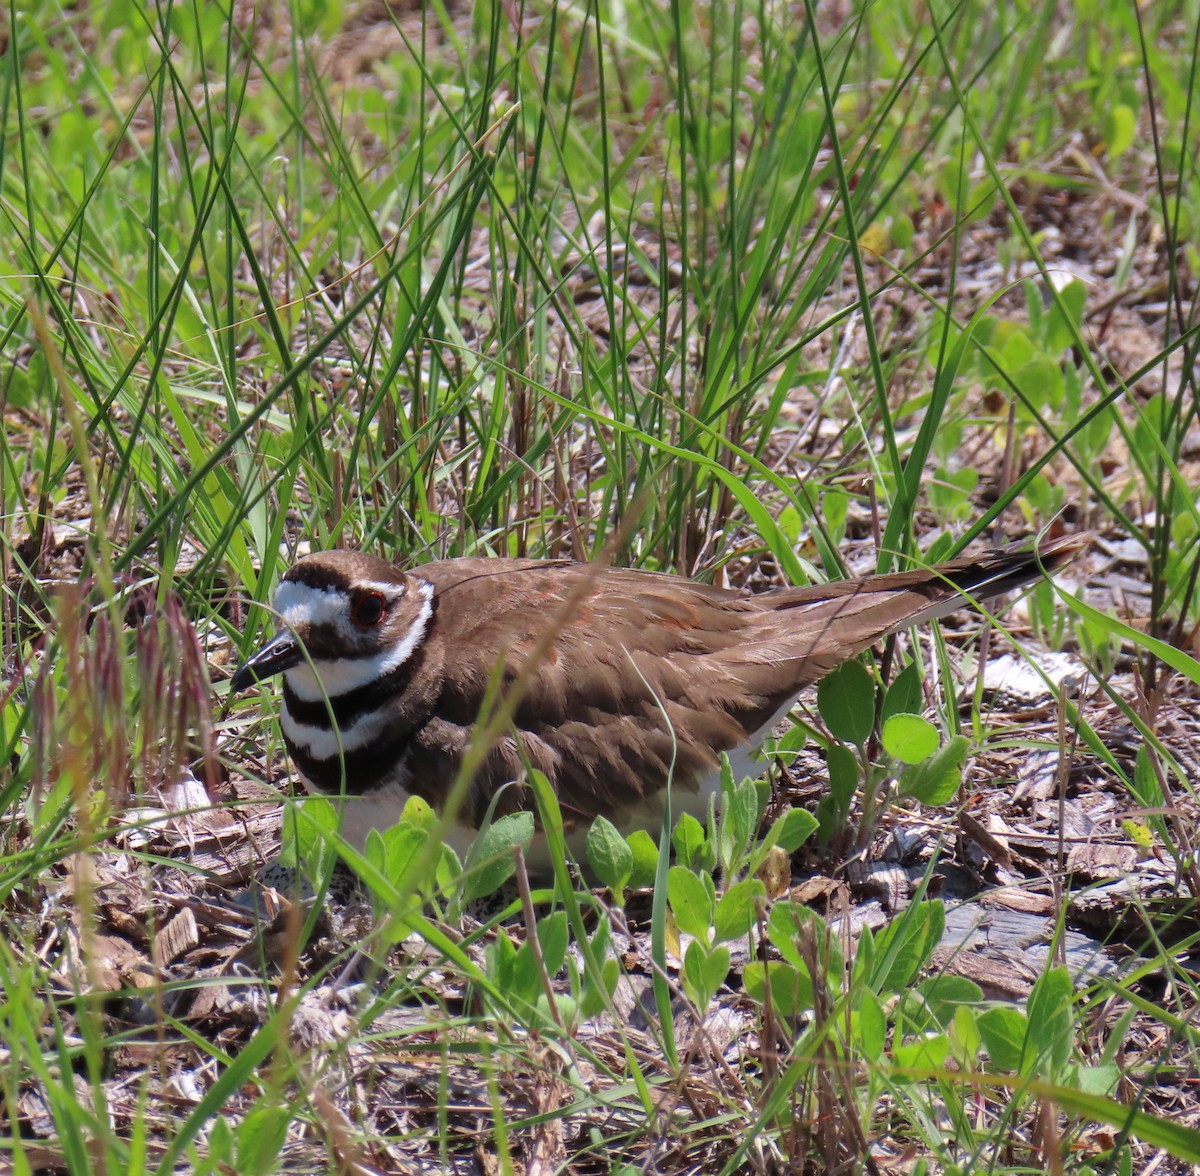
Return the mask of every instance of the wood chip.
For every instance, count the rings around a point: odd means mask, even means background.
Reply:
[[[1098,688],[1085,663],[1077,657],[1067,653],[1032,650],[1023,655],[1007,654],[989,661],[984,672],[984,690],[1009,705],[1028,710],[1043,706],[1054,699],[1063,687],[1072,695],[1085,688],[1091,692]]]
[[[1034,892],[1021,886],[1006,886],[984,893],[978,900],[983,906],[994,906],[1049,917],[1054,910],[1055,900],[1050,894]]]
[[[986,828],[965,809],[959,811],[958,821],[964,835],[980,847],[991,860],[1000,864],[1006,869],[1012,870],[1012,857],[1007,844],[1002,838]],[[989,814],[989,821],[993,818],[1007,831],[1003,821],[994,814]]]
[[[192,911],[185,907],[177,912],[160,930],[153,943],[152,953],[155,964],[161,968],[171,963],[183,954],[199,945],[200,939],[197,921]]]

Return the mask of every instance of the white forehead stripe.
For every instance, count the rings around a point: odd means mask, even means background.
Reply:
[[[317,588],[307,584],[284,580],[275,593],[274,606],[284,624],[294,629],[301,625],[338,624],[346,619],[349,594],[344,590],[333,588]],[[389,606],[405,594],[402,585],[367,582],[360,586],[384,596]]]
[[[372,683],[397,669],[409,659],[424,638],[433,609],[432,602],[433,586],[427,582],[418,581],[417,592],[421,599],[421,608],[403,638],[372,656],[329,660],[314,660],[311,667],[306,660],[284,672],[289,686],[302,701],[312,702],[335,698]],[[311,598],[333,597],[341,602],[335,616],[342,618],[345,614],[345,596],[308,589],[301,585],[283,585],[305,588]],[[281,606],[278,593],[275,602],[286,622],[295,624]],[[312,623],[306,615],[305,620]]]

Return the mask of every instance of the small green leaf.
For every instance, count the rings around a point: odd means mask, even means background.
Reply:
[[[684,813],[678,820],[672,839],[672,843],[675,850],[677,863],[693,868],[706,840],[704,830],[699,821],[689,813]]]
[[[1125,103],[1114,103],[1108,107],[1104,120],[1104,134],[1107,153],[1110,160],[1115,160],[1132,146],[1136,129],[1136,117],[1134,111]]]
[[[828,926],[818,913],[799,903],[788,901],[779,901],[772,906],[767,922],[767,933],[769,939],[786,961],[798,968],[807,969],[805,954],[814,952],[818,962],[832,977],[840,977],[842,970],[842,954],[836,939],[830,932]]]
[[[336,833],[338,826],[338,814],[332,802],[322,797],[310,797],[299,803],[285,806],[283,825],[283,850],[279,858],[284,865],[295,867],[300,863],[311,863],[327,852],[327,836]]]
[[[982,1045],[982,1038],[977,1025],[978,1016],[976,1003],[956,1005],[949,1026],[949,1035],[956,1057],[964,1068],[973,1067]]]
[[[859,763],[851,750],[840,743],[829,748],[827,756],[830,794],[840,813],[848,812],[860,782]]]
[[[720,832],[720,861],[723,871],[727,876],[738,869],[757,829],[759,814],[758,790],[752,781],[746,780],[723,796],[724,807],[718,827]]]
[[[757,921],[760,903],[766,900],[766,888],[758,878],[751,878],[742,881],[729,888],[717,904],[715,914],[715,937],[718,942],[744,938]]]
[[[233,1147],[233,1136],[229,1119],[218,1113],[212,1117],[208,1141],[208,1161],[214,1165],[231,1165],[234,1158]]]
[[[677,865],[671,868],[668,878],[668,900],[679,930],[707,943],[713,918],[712,900],[700,877],[685,867]]]
[[[425,829],[403,822],[383,831],[382,837],[384,850],[382,872],[397,890],[416,889],[419,880],[413,876],[415,867],[419,864],[428,841],[428,834]],[[372,836],[378,831],[371,830]]]
[[[782,961],[754,962],[747,963],[743,973],[743,982],[747,995],[758,1004],[765,1004],[768,998],[777,1014],[785,1018],[793,1018],[813,1006],[813,993],[811,981],[805,970],[796,968]]]
[[[910,907],[898,917],[877,932],[874,943],[875,957],[874,971],[869,981],[871,989],[881,994],[902,992],[910,986],[921,969],[927,965],[934,950],[940,942],[945,924],[945,910],[941,900],[932,900]]]
[[[932,1071],[939,1072],[943,1069],[950,1050],[950,1042],[945,1034],[933,1034],[896,1045],[893,1050],[894,1060],[897,1066],[922,1071]]]
[[[952,737],[937,751],[921,763],[907,766],[901,771],[898,781],[898,790],[901,795],[911,796],[926,805],[933,806],[944,804],[952,798],[962,783],[962,769],[970,744],[966,736],[958,735]]]
[[[1114,1095],[1122,1076],[1122,1071],[1116,1063],[1101,1063],[1094,1065],[1080,1065],[1075,1068],[1073,1085],[1084,1093],[1106,1097]]]
[[[869,1062],[879,1062],[882,1058],[886,1037],[886,1019],[880,999],[868,989],[861,992],[859,1007],[852,1022],[852,1030],[856,1028],[859,1047]]]
[[[717,946],[705,953],[702,968],[702,974],[707,1000],[711,1000],[728,976],[730,964],[730,952],[723,946]],[[694,940],[692,946],[697,946]]]
[[[568,917],[565,911],[556,911],[540,919],[537,924],[537,931],[545,968],[548,974],[553,977],[563,968],[569,941]]]
[[[586,844],[588,860],[597,877],[616,897],[620,897],[634,867],[634,855],[627,841],[607,818],[598,815],[588,832]]]
[[[702,1013],[705,1009],[711,997],[707,987],[704,967],[708,951],[704,943],[697,939],[689,943],[683,959],[682,977],[686,994]]]
[[[789,854],[794,853],[812,834],[816,830],[818,823],[811,813],[804,809],[793,808],[786,811],[774,822],[767,838],[772,844],[777,844]]]
[[[820,514],[831,540],[835,545],[839,544],[845,533],[849,502],[849,495],[838,489],[827,489],[822,496]]]
[[[381,831],[377,828],[370,828],[367,833],[364,843],[363,854],[368,863],[381,873],[385,871],[386,853],[386,848]]]
[[[884,721],[897,714],[919,714],[923,705],[923,694],[919,666],[914,660],[898,673],[886,692],[882,709],[882,717]]]
[[[543,990],[541,972],[531,945],[527,941],[516,953],[509,975],[509,980],[504,986],[507,995],[518,999],[528,1004],[532,1004]]]
[[[502,928],[499,929],[493,942],[487,950],[488,974],[500,989],[511,990],[514,986],[513,971],[518,950],[511,937]]]
[[[1053,967],[1044,972],[1034,984],[1026,1006],[1031,1040],[1036,1049],[1038,1071],[1052,1079],[1059,1075],[1070,1059],[1073,1046],[1074,1026],[1074,989],[1068,972],[1063,967]]]
[[[432,829],[437,822],[438,816],[434,809],[421,796],[411,795],[407,799],[402,812],[401,820],[413,826],[424,829]]]
[[[1082,326],[1087,296],[1086,286],[1077,278],[1072,278],[1059,289],[1055,301],[1047,310],[1046,347],[1053,354],[1072,346],[1076,332]]]
[[[502,816],[479,834],[468,858],[468,868],[471,872],[465,886],[465,897],[469,900],[494,893],[514,872],[515,866],[512,850],[517,846],[527,847],[532,840],[534,832],[534,821],[532,813],[524,811]]]
[[[1138,746],[1135,758],[1133,778],[1129,783],[1139,804],[1146,807],[1155,807],[1164,804],[1163,790],[1148,747],[1143,743]]]
[[[1021,1069],[1028,1025],[1025,1015],[1018,1010],[1008,1006],[997,1006],[980,1013],[976,1019],[977,1029],[989,1056],[993,1070],[1009,1073],[1018,1073]]]
[[[579,1003],[580,1015],[586,1019],[596,1016],[604,1010],[620,979],[620,966],[617,960],[611,956],[600,956],[598,952],[596,957],[601,958],[599,984],[590,973],[585,979],[583,990]]]
[[[1056,405],[1061,401],[1064,384],[1064,379],[1062,371],[1058,364],[1047,358],[1039,356],[1021,366],[1015,373],[1014,380],[1016,385],[1033,406],[1039,409],[1047,405]]]
[[[941,1028],[948,1028],[958,1008],[964,1005],[973,1006],[982,1004],[983,994],[978,984],[948,972],[942,972],[921,983],[916,990],[925,1003],[930,1014]]]
[[[446,891],[462,876],[463,868],[461,861],[455,851],[450,845],[443,843],[435,870],[436,889]]]
[[[920,763],[935,753],[939,745],[939,737],[937,729],[925,719],[915,714],[902,713],[891,716],[884,724],[882,732],[883,747],[889,755],[905,764],[911,765]]]
[[[805,522],[805,516],[800,513],[796,506],[789,504],[784,506],[777,516],[777,522],[781,531],[794,548],[799,544],[801,529]]]
[[[645,829],[637,829],[631,833],[627,839],[633,858],[633,869],[627,883],[630,889],[643,889],[653,885],[656,877],[659,848],[653,837]]]
[[[236,1155],[236,1171],[254,1176],[276,1171],[280,1152],[284,1145],[289,1124],[289,1116],[282,1106],[260,1103],[249,1110],[235,1131],[237,1140]]]
[[[856,660],[851,660],[827,675],[818,685],[818,709],[830,732],[840,741],[861,746],[868,740],[874,725],[875,713],[875,699],[874,680],[866,667]]]

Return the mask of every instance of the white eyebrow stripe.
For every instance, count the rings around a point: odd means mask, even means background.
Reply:
[[[408,660],[424,638],[432,612],[433,585],[427,582],[419,582],[417,590],[422,600],[421,609],[402,640],[370,657],[313,660],[312,668],[306,660],[284,672],[288,685],[303,702],[317,702],[328,698],[333,699],[370,684],[394,671]]]
[[[394,602],[405,594],[405,587],[394,583],[373,581],[361,581],[356,583],[356,587],[380,593],[390,602]]]

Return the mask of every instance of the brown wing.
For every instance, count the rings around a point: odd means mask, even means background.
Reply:
[[[474,779],[467,817],[481,818],[497,788],[519,776],[526,763],[545,772],[565,803],[587,819],[601,812],[615,819],[672,776],[677,787],[691,788],[718,764],[720,754],[748,741],[808,685],[889,633],[961,606],[965,595],[988,598],[1038,577],[1043,566],[1032,552],[993,552],[935,568],[754,595],[651,573],[574,564],[488,559],[451,561],[419,570],[434,583],[439,640],[444,643],[442,693],[414,751],[457,761],[470,741],[479,701],[501,662],[503,689],[512,689],[532,657],[537,656],[515,709],[512,732],[501,738]],[[1044,548],[1040,558],[1050,569],[1074,553],[1075,544]]]
[[[512,689],[532,657],[536,657],[513,715],[515,733],[501,738],[474,779],[467,817],[479,819],[499,786],[519,776],[526,764],[543,770],[564,799],[564,809],[589,818],[601,812],[615,818],[643,797],[647,780],[661,788],[670,774],[684,788],[717,763],[719,753],[745,741],[748,731],[741,718],[766,706],[723,672],[703,673],[705,660],[723,646],[732,646],[756,614],[737,607],[743,596],[668,576],[574,565],[488,559],[437,566],[433,571],[439,640],[445,641],[442,690],[434,714],[416,740],[434,757],[460,758],[470,741],[479,700],[502,663],[502,689]]]

